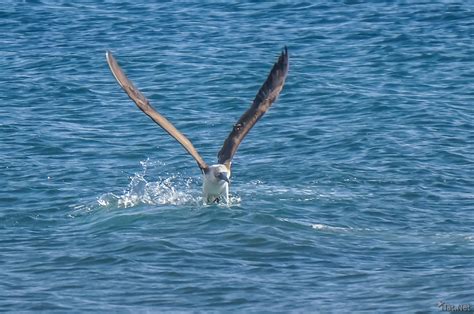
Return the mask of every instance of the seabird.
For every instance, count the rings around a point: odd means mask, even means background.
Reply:
[[[149,101],[133,84],[127,77],[120,67],[110,51],[106,51],[106,58],[111,71],[118,83],[139,108],[170,135],[181,144],[184,148],[196,161],[203,175],[203,199],[207,204],[218,202],[222,200],[229,204],[229,189],[232,159],[238,148],[241,142],[250,130],[255,124],[266,112],[277,98],[281,91],[285,82],[287,76],[289,64],[287,47],[284,48],[277,61],[273,66],[266,80],[259,90],[251,106],[240,118],[235,125],[218,153],[218,163],[209,167],[186,136],[175,128],[174,125],[152,107]]]

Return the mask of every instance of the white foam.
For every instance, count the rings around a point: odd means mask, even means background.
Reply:
[[[331,226],[323,224],[312,224],[311,226],[313,229],[327,231],[344,232],[348,232],[354,229],[349,227],[348,228]]]

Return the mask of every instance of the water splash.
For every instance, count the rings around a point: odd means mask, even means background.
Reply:
[[[181,175],[172,175],[164,177],[159,176],[157,181],[148,181],[146,178],[148,170],[150,166],[158,165],[162,166],[163,164],[159,162],[153,162],[148,159],[144,161],[141,161],[142,171],[131,176],[129,186],[120,194],[110,193],[106,193],[97,198],[97,203],[102,207],[128,208],[142,204],[157,205],[163,205],[167,204],[176,205],[201,205],[202,201],[199,188],[194,178],[189,177],[185,177]]]
[[[100,206],[107,207],[121,207],[125,208],[132,207],[142,204],[158,205],[171,204],[175,205],[194,204],[200,204],[201,197],[193,195],[191,186],[193,180],[190,178],[184,179],[177,176],[172,176],[168,178],[162,179],[156,182],[148,182],[141,174],[137,174],[132,177],[128,187],[122,194],[118,195],[111,193],[107,193],[100,196],[97,201]]]

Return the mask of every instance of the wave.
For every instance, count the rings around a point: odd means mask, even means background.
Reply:
[[[356,232],[358,232],[381,231],[376,229],[362,228],[353,227],[347,226],[348,227],[332,226],[327,224],[317,223],[313,223],[297,219],[281,218],[276,218],[281,221],[282,221],[296,224],[311,228],[320,231],[333,232],[337,233]]]

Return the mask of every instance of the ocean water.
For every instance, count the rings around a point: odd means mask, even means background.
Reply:
[[[204,311],[229,312],[443,312],[443,306],[474,305],[474,4],[469,1],[336,1],[220,2],[208,1],[3,1],[0,13],[0,311],[117,312]],[[288,45],[291,71],[279,100],[247,136],[234,158],[230,206],[201,204],[201,175],[192,158],[171,138],[138,110],[116,83],[106,64],[105,51],[110,49],[130,77],[160,112],[188,136],[208,163],[214,163],[222,143],[241,114],[246,110],[284,45]]]

